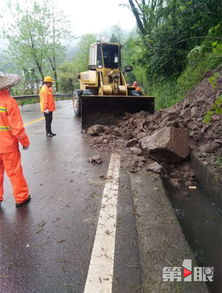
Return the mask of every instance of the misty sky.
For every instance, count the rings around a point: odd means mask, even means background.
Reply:
[[[73,33],[77,36],[88,33],[99,33],[104,31],[112,26],[116,25],[120,26],[124,30],[132,30],[135,25],[134,17],[131,11],[126,7],[120,7],[119,4],[126,4],[129,2],[126,0],[54,0],[57,6],[64,11],[71,21],[72,29]],[[5,11],[6,0],[0,0],[0,8],[1,14]],[[20,5],[21,4],[28,1],[26,0],[19,0]]]
[[[135,24],[135,21],[131,11],[126,7],[120,7],[119,5],[122,3],[128,3],[128,0],[79,0],[75,1],[71,0],[58,0],[59,5],[61,5],[61,8],[65,11],[68,16],[69,14],[72,21],[72,26],[74,34],[78,35],[88,33],[98,33],[104,31],[105,27],[109,27],[114,25],[118,25],[124,30],[129,30],[133,28]]]

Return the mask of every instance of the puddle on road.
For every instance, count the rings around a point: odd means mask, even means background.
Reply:
[[[179,221],[190,246],[192,249],[200,266],[210,266],[214,267],[214,282],[208,284],[212,293],[221,293],[222,283],[222,257],[221,253],[222,245],[222,211],[218,208],[204,189],[198,184],[196,189],[189,189],[185,186],[182,186],[179,190],[172,187],[167,181],[163,181],[169,198]]]

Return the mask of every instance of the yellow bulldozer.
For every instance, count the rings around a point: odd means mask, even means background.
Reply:
[[[94,124],[108,124],[119,117],[126,112],[133,113],[143,110],[152,113],[154,112],[154,97],[150,96],[143,96],[132,86],[127,85],[124,73],[133,70],[132,66],[126,66],[122,71],[121,66],[121,43],[114,43],[98,41],[90,46],[90,53],[88,71],[80,73],[78,77],[80,84],[80,89],[74,91],[73,96],[73,108],[75,116],[81,116],[81,120],[82,130]]]

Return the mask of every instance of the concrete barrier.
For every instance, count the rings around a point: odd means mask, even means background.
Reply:
[[[198,180],[201,184],[207,191],[209,195],[219,208],[222,208],[222,180],[221,176],[217,175],[209,166],[205,166],[195,155],[194,152],[191,156],[191,161],[192,167]]]
[[[133,197],[138,235],[138,240],[142,275],[143,293],[210,293],[205,282],[185,282],[182,277],[182,281],[164,282],[162,271],[164,267],[180,267],[182,272],[182,264],[184,259],[191,259],[194,266],[198,266],[191,249],[187,242],[173,209],[166,194],[160,176],[145,171],[135,174],[130,174],[131,186]]]

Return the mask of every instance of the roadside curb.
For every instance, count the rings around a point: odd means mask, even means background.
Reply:
[[[166,194],[160,176],[152,173],[144,172],[141,171],[136,174],[130,174],[131,187],[135,212],[137,230],[138,234],[138,242],[142,275],[143,293],[152,293],[209,293],[208,289],[205,283],[197,282],[163,282],[162,275],[162,269],[165,267],[182,267],[182,263],[184,259],[193,259],[193,266],[197,266],[195,259],[184,235]]]
[[[191,158],[191,164],[196,176],[199,181],[207,191],[208,193],[215,202],[217,206],[221,209],[222,207],[222,181],[221,176],[217,175],[209,166],[205,166],[198,158],[195,154],[196,153],[192,153]]]

